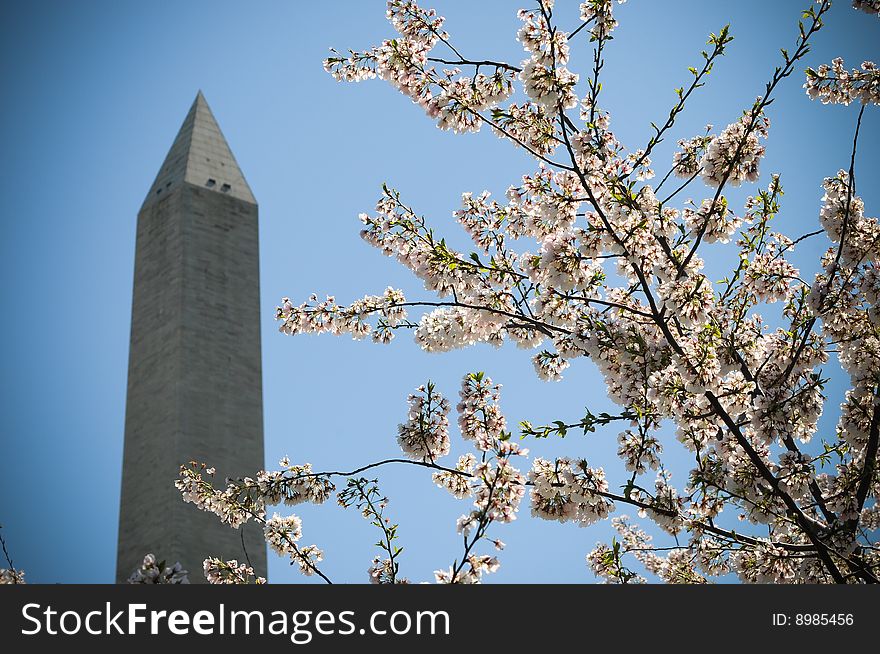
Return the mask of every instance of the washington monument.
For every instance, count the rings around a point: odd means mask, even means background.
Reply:
[[[192,460],[216,467],[215,485],[230,476],[252,475],[264,467],[259,299],[258,206],[203,95],[199,92],[138,213],[116,581],[124,582],[149,552],[171,565],[179,561],[189,572],[190,582],[204,582],[201,563],[208,555],[251,563],[257,575],[266,576],[266,546],[259,528],[251,522],[236,531],[215,517],[183,502],[174,485],[180,466]]]

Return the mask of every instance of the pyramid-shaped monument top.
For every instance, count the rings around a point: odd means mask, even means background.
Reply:
[[[199,91],[145,200],[144,205],[159,199],[182,184],[187,183],[221,193],[255,204],[255,199],[201,91]]]

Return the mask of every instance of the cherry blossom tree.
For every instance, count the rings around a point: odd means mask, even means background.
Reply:
[[[389,343],[398,331],[410,330],[421,349],[442,352],[482,343],[512,342],[529,353],[538,377],[556,382],[576,359],[588,358],[597,366],[619,411],[510,428],[500,408],[500,387],[481,371],[464,374],[455,411],[458,431],[473,451],[449,463],[451,401],[430,382],[414,391],[397,437],[403,455],[348,471],[315,471],[305,462],[216,485],[205,463],[183,466],[177,484],[184,498],[235,528],[250,520],[262,525],[269,546],[308,574],[321,576],[322,550],[302,543],[303,525],[295,514],[269,516],[271,506],[322,503],[334,494],[341,506],[356,508],[381,534],[369,581],[401,584],[397,530],[376,480],[364,475],[386,465],[420,466],[442,488],[468,505],[457,525],[464,546],[434,573],[440,583],[477,583],[500,566],[499,528],[516,518],[527,494],[533,518],[587,525],[610,518],[619,536],[584,553],[587,565],[603,580],[622,583],[658,580],[675,583],[704,583],[732,574],[744,582],[873,583],[880,579],[878,442],[880,434],[880,226],[856,193],[856,156],[864,111],[880,102],[880,73],[871,61],[852,71],[839,59],[806,72],[806,93],[824,103],[853,104],[852,158],[823,181],[818,229],[788,236],[773,230],[783,190],[780,174],[759,175],[770,127],[769,107],[779,86],[797,73],[832,4],[819,0],[801,12],[798,38],[782,54],[761,95],[730,125],[682,140],[669,166],[657,180],[651,157],[734,39],[727,26],[714,33],[672,107],[643,147],[629,152],[615,137],[610,113],[601,104],[605,50],[617,25],[614,0],[589,0],[560,9],[545,0],[519,11],[522,63],[467,58],[456,48],[441,16],[408,0],[389,0],[386,15],[396,35],[371,49],[333,52],[323,66],[338,81],[384,80],[408,97],[441,129],[459,133],[487,130],[533,157],[535,170],[511,186],[503,198],[466,192],[454,217],[472,239],[474,252],[456,251],[395,188],[385,186],[373,212],[361,214],[363,240],[401,263],[425,283],[426,297],[410,300],[394,287],[344,306],[332,298],[280,302],[276,317],[284,335],[331,333]],[[547,438],[618,428],[619,461],[593,461],[588,446],[564,459],[529,455]],[[832,353],[850,380],[835,433],[822,433],[817,426],[825,400],[822,370]],[[826,238],[830,244],[812,281],[803,278],[788,256],[806,238]],[[701,253],[713,242],[737,251],[737,264],[719,283],[709,280]],[[229,583],[258,582],[245,564],[207,559],[208,580]],[[686,481],[675,483],[663,463],[664,450],[683,448],[695,462]],[[571,58],[592,51],[581,98]],[[745,184],[755,188],[742,209],[729,202],[724,191]],[[782,307],[780,324],[766,324],[761,311],[774,303]],[[612,489],[605,474],[612,465],[623,471],[625,485]],[[880,1],[855,0],[854,8],[877,16]],[[718,517],[725,508],[744,523],[735,530]],[[678,200],[685,188],[706,197],[697,203]]]

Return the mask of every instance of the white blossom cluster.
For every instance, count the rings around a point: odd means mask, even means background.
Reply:
[[[503,338],[501,328],[507,321],[502,312],[507,312],[511,308],[503,297],[494,297],[487,305],[499,312],[464,307],[440,308],[423,315],[414,334],[415,339],[421,348],[429,352],[443,352],[462,348],[480,342],[489,342],[495,345],[500,345]]]
[[[550,115],[556,114],[560,109],[565,110],[576,106],[579,103],[574,89],[580,77],[563,66],[553,67],[541,64],[536,57],[523,62],[520,78],[524,85],[524,91],[534,102]]]
[[[5,584],[22,584],[26,583],[24,579],[24,571],[16,569],[6,568],[0,568],[0,585]]]
[[[441,29],[445,20],[432,10],[423,10],[416,3],[404,0],[389,0],[386,16],[399,35],[367,51],[350,51],[347,57],[331,49],[333,55],[324,60],[324,69],[339,81],[359,81],[378,77],[390,83],[424,109],[427,115],[436,120],[439,128],[459,133],[479,131],[484,121],[479,112],[494,107],[513,93],[513,68],[496,66],[490,74],[475,72],[474,76],[460,75],[461,71],[455,68],[440,72],[430,65],[428,55],[439,42],[448,42],[449,35]]]
[[[504,108],[494,108],[491,112],[493,132],[501,138],[507,138],[522,145],[538,155],[549,155],[558,147],[559,143],[554,122],[554,115],[544,109],[541,105],[531,102],[517,104],[513,103]]]
[[[480,456],[479,460],[472,452],[460,457],[455,469],[442,469],[432,475],[434,482],[457,498],[472,497],[474,508],[459,518],[456,527],[466,543],[466,556],[447,570],[437,570],[434,577],[438,583],[480,583],[483,575],[494,571],[500,566],[496,557],[469,553],[477,542],[484,539],[490,540],[498,551],[505,547],[501,541],[487,537],[487,530],[494,523],[508,523],[515,520],[522,499],[525,495],[527,479],[511,462],[512,457],[528,455],[528,450],[510,440],[510,434],[505,431],[506,421],[499,408],[500,385],[496,385],[482,373],[469,373],[463,377],[458,408],[460,433],[464,439],[473,443]]]
[[[586,563],[595,576],[607,583],[612,583],[623,577],[619,559],[619,555],[616,555],[613,549],[607,545],[602,543],[597,543],[596,547],[587,554],[586,559]],[[629,583],[643,583],[645,578],[635,575],[626,575],[625,577]]]
[[[428,46],[433,46],[438,39],[448,39],[449,35],[442,29],[445,19],[437,15],[434,9],[423,10],[414,2],[403,0],[392,0],[387,4],[386,17],[395,29],[405,38],[417,43],[422,43]]]
[[[433,461],[448,454],[450,450],[450,441],[448,431],[448,414],[450,407],[449,401],[434,389],[433,384],[420,386],[415,393],[410,395],[408,399],[409,409],[406,422],[398,425],[398,443],[403,451],[408,457],[418,461]]]
[[[703,262],[695,257],[692,261],[692,273],[683,278],[671,276],[660,283],[657,288],[657,296],[662,302],[664,308],[678,316],[682,324],[690,328],[698,328],[704,324],[715,303],[714,290],[710,280],[702,273],[698,271],[702,268]],[[699,345],[699,334],[694,334],[695,338],[691,343],[695,346]]]
[[[854,195],[850,187],[849,176],[846,171],[840,170],[836,176],[827,178],[823,182],[824,194],[821,199],[821,205],[819,216],[821,227],[826,231],[833,242],[837,243],[841,242],[845,226],[852,240],[854,228],[870,229],[869,225],[865,224],[864,209],[864,204],[860,197]]]
[[[513,84],[509,71],[499,68],[490,74],[477,73],[472,77],[459,77],[452,79],[442,79],[437,83],[442,91],[430,100],[428,106],[427,115],[436,119],[438,128],[458,133],[479,131],[485,121],[479,112],[494,107],[513,93]]]
[[[244,585],[252,583],[260,585],[267,583],[265,578],[256,576],[252,567],[244,563],[240,563],[236,560],[225,561],[215,557],[209,557],[203,561],[203,570],[207,581],[211,584]]]
[[[634,491],[631,496],[642,502],[642,508],[640,514],[650,515],[651,519],[660,527],[674,536],[678,534],[684,526],[684,499],[670,482],[670,474],[660,470],[656,476],[654,493],[649,496],[645,491],[639,490]]]
[[[568,459],[562,458],[551,461],[541,458],[536,458],[528,477],[532,487],[530,493],[532,508],[532,515],[540,518],[562,522],[572,521],[581,526],[586,526],[606,517],[614,508],[614,504],[602,496],[609,491],[603,469],[589,468],[584,460],[575,465]]]
[[[723,243],[729,243],[731,238],[742,225],[742,219],[736,216],[733,211],[729,209],[728,202],[724,196],[720,196],[717,200],[713,199],[704,199],[699,208],[695,210],[687,207],[682,210],[682,216],[686,225],[693,235],[703,233],[703,239],[708,243],[718,242]]]
[[[314,545],[302,547],[296,545],[302,534],[300,518],[296,515],[267,517],[266,507],[281,504],[294,505],[306,502],[322,504],[335,489],[328,475],[313,473],[310,464],[294,465],[285,457],[279,462],[282,469],[277,471],[259,471],[254,478],[246,477],[236,480],[228,480],[224,491],[214,488],[209,478],[215,474],[213,469],[194,462],[189,466],[182,466],[176,485],[185,501],[216,515],[225,523],[236,529],[251,520],[262,525],[266,540],[274,551],[287,556],[298,566],[304,575],[317,574],[317,563],[323,559],[323,552]],[[244,571],[232,569],[240,564],[210,559],[213,574],[235,575]]]
[[[520,77],[528,97],[550,115],[576,106],[578,102],[575,89],[579,76],[568,70],[565,66],[569,58],[569,50],[567,34],[559,30],[551,30],[546,18],[524,10],[519,10],[519,17],[524,23],[517,36],[524,48],[532,56],[523,62]]]
[[[472,536],[475,541],[485,537],[485,530],[494,522],[509,523],[516,519],[520,503],[525,494],[526,477],[510,463],[509,456],[498,455],[493,464],[487,461],[478,464],[472,473],[471,494],[474,498],[474,509],[458,518],[456,529],[466,540]],[[513,454],[525,454],[522,450]]]
[[[504,231],[502,227],[505,216],[503,208],[495,201],[489,202],[490,193],[486,191],[475,198],[472,192],[463,193],[462,198],[462,209],[453,213],[454,218],[459,222],[475,243],[484,253],[488,254],[492,248],[504,239]]]
[[[614,0],[588,0],[580,4],[580,17],[582,21],[587,22],[594,21],[590,31],[594,38],[607,38],[618,24],[613,15],[613,4]],[[617,0],[617,4],[623,4],[627,0]]]
[[[562,378],[562,372],[571,365],[569,361],[556,353],[544,350],[531,357],[537,376],[545,381],[560,381]]]
[[[783,548],[764,542],[754,548],[740,550],[730,557],[733,569],[742,581],[749,583],[772,583],[777,584],[794,582],[799,566],[797,559]]]
[[[324,61],[324,69],[338,81],[357,82],[376,77],[376,57],[374,53],[349,51],[349,57],[342,56],[332,48],[333,55]]]
[[[480,482],[473,488],[474,504],[478,512],[487,516],[490,520],[506,523],[515,520],[520,502],[525,494],[525,484],[526,478],[512,465],[508,456],[499,456],[496,460],[494,466],[488,462],[478,464],[475,469],[474,476]],[[459,531],[466,531],[466,527],[462,527]],[[524,454],[521,450],[515,454]]]
[[[797,269],[783,257],[773,250],[756,254],[749,263],[745,273],[746,279],[750,282],[752,293],[763,302],[771,303],[781,300],[787,300],[792,292],[791,283],[798,280],[799,273]]]
[[[313,472],[311,464],[292,465],[286,456],[279,463],[281,470],[275,471],[262,471],[258,473],[255,479],[246,478],[241,481],[241,488],[246,491],[251,490],[262,498],[263,503],[270,505],[282,504],[292,506],[306,502],[314,504],[321,504],[326,501],[335,489],[334,484],[325,476]]]
[[[176,486],[181,493],[184,501],[194,503],[199,508],[215,514],[224,522],[235,528],[253,518],[262,518],[267,505],[284,504],[290,506],[305,502],[320,504],[326,500],[335,488],[327,477],[313,474],[310,463],[302,466],[290,465],[289,459],[285,458],[280,461],[281,471],[259,471],[254,479],[249,477],[229,482],[225,490],[215,489],[211,483],[202,476],[202,472],[213,477],[213,469],[193,464],[189,467],[183,466]]]
[[[388,287],[381,296],[368,295],[346,307],[339,306],[331,295],[319,303],[316,295],[312,295],[308,302],[295,306],[290,302],[289,298],[282,298],[282,305],[276,308],[276,320],[282,321],[279,329],[282,333],[293,335],[301,333],[309,333],[313,334],[330,333],[337,335],[345,333],[351,334],[354,339],[359,340],[371,334],[375,342],[388,343],[393,337],[393,328],[406,318],[405,299],[401,291]],[[375,328],[368,320],[374,316],[378,317],[378,324]]]
[[[582,246],[574,232],[553,232],[542,239],[538,255],[525,254],[523,258],[523,267],[530,280],[545,287],[558,289],[563,292],[578,291],[588,296],[595,296],[597,290],[604,278],[600,264],[591,258],[582,254]]]
[[[447,584],[451,583],[466,584],[476,584],[481,583],[482,575],[496,572],[501,565],[496,557],[487,555],[476,555],[472,554],[467,557],[461,567],[452,566],[447,570],[441,570],[435,571],[435,581],[439,584]]]
[[[618,456],[623,460],[626,470],[642,474],[649,469],[657,470],[661,464],[660,455],[662,451],[662,445],[656,437],[649,433],[638,433],[629,428],[618,435]]]
[[[654,550],[652,537],[642,530],[630,523],[628,516],[621,516],[611,520],[613,526],[620,536],[620,542],[616,544],[616,549],[600,542],[587,556],[587,562],[595,574],[607,583],[645,583],[645,578],[629,569],[623,563],[623,555],[630,554],[648,571],[666,583],[679,584],[705,584],[708,580],[697,570],[699,563],[694,555],[685,547],[673,547],[666,556],[660,556]]]
[[[183,569],[180,563],[178,562],[171,566],[167,566],[164,561],[158,563],[155,556],[152,553],[145,555],[142,565],[131,573],[127,581],[130,584],[189,584],[188,571]]]
[[[458,425],[463,438],[473,441],[478,450],[485,452],[496,449],[505,436],[506,421],[499,407],[500,385],[493,385],[491,378],[472,372],[464,377],[459,395],[460,401],[455,408],[458,414]]]
[[[433,473],[432,479],[438,486],[447,490],[458,499],[462,499],[468,497],[472,494],[471,485],[471,479],[473,471],[476,465],[476,457],[471,453],[460,456],[455,468],[456,472],[446,470]]]
[[[264,532],[267,542],[271,549],[282,555],[286,555],[291,551],[293,544],[301,538],[302,534],[302,520],[297,516],[292,514],[288,516],[280,516],[276,512],[273,517],[266,520],[264,528]]]
[[[880,104],[880,71],[873,61],[864,61],[860,69],[846,70],[843,58],[834,58],[830,65],[822,64],[817,69],[807,68],[804,88],[811,99],[818,99],[824,104],[838,104],[847,105],[855,101],[864,104]]]
[[[765,116],[754,116],[747,113],[739,120],[729,125],[716,137],[708,143],[701,165],[701,175],[704,182],[710,186],[717,187],[725,182],[737,187],[746,181],[751,182],[757,181],[759,163],[765,152],[765,148],[760,142],[760,137],[767,138],[770,120]]]
[[[371,584],[407,584],[410,582],[405,578],[399,577],[394,573],[393,562],[389,559],[376,556],[373,560],[368,570],[368,576]]]
[[[181,466],[179,479],[175,483],[176,488],[181,492],[182,498],[185,502],[192,503],[199,509],[215,514],[224,523],[234,528],[238,528],[256,515],[264,512],[264,504],[259,497],[242,497],[241,488],[236,484],[229,484],[226,490],[222,491],[214,488],[210,482],[201,476],[202,469],[211,477],[215,471],[210,468],[201,468],[193,462],[190,467]]]
[[[688,139],[679,140],[678,144],[680,148],[673,156],[673,173],[680,178],[688,178],[700,172],[702,165],[702,160],[708,146],[715,137],[707,133],[706,135],[698,136]],[[707,127],[707,132],[711,129],[711,125]]]
[[[517,35],[517,39],[522,44],[523,48],[533,56],[536,62],[543,65],[552,66],[555,62],[564,63],[568,61],[570,52],[566,33],[558,30],[552,30],[544,16],[533,11],[519,10],[518,15],[523,24]]]
[[[303,575],[310,576],[316,573],[316,564],[323,560],[323,551],[313,545],[301,547],[296,544],[302,536],[302,521],[297,515],[281,516],[277,513],[264,522],[264,536],[269,547],[279,555],[289,557],[292,562],[297,564]]]

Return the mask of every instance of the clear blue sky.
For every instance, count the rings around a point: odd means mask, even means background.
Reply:
[[[272,316],[279,298],[331,293],[344,302],[393,284],[416,298],[421,284],[359,239],[357,213],[371,210],[385,180],[457,244],[465,244],[451,216],[463,191],[500,193],[535,166],[488,132],[461,137],[437,130],[410,101],[380,81],[338,84],[320,67],[328,48],[366,48],[392,35],[381,0],[338,2],[41,2],[4,3],[0,12],[0,195],[0,304],[3,308],[0,387],[0,522],[16,563],[32,582],[112,582],[115,559],[136,213],[199,87],[203,90],[260,204],[264,387],[267,461],[272,467],[282,454],[320,469],[343,469],[397,454],[396,425],[404,418],[406,394],[429,377],[454,401],[462,374],[482,369],[504,385],[502,398],[510,423],[578,418],[586,405],[595,412],[611,408],[592,363],[576,362],[559,385],[537,381],[527,354],[512,348],[479,347],[445,355],[422,354],[407,335],[386,347],[327,336],[289,338],[278,334]],[[632,0],[616,9],[621,25],[608,49],[603,98],[618,137],[631,148],[644,143],[675,100],[673,89],[686,82],[708,35],[729,21],[736,39],[655,159],[658,172],[668,164],[675,140],[698,133],[709,121],[721,129],[750,105],[779,60],[778,49],[795,43],[798,14],[811,0],[721,2]],[[821,179],[847,166],[857,108],[823,107],[804,96],[801,73],[786,82],[769,112],[772,122],[761,185],[771,171],[781,171],[786,192],[780,224],[790,236],[816,229]],[[454,520],[468,508],[434,486],[424,470],[388,470],[379,473],[404,545],[401,573],[420,582],[461,554]],[[612,533],[608,523],[584,529],[531,519],[525,502],[518,521],[491,532],[509,544],[493,581],[593,581],[583,556]],[[355,511],[344,511],[331,502],[321,507],[296,507],[304,522],[304,541],[325,549],[324,571],[335,580],[364,582],[377,535]],[[515,39],[517,2],[436,1],[449,33],[467,56],[519,61],[525,56]],[[839,54],[851,65],[879,57],[880,21],[838,1],[806,62],[814,66]],[[585,456],[621,484],[615,430],[531,445],[533,454]],[[874,216],[880,206],[877,184],[879,116],[869,109],[863,127],[859,190]],[[666,443],[677,485],[683,486],[688,462],[669,432]],[[843,388],[838,379],[831,387],[822,427],[832,430]],[[565,30],[577,25],[577,1],[558,0],[556,14]],[[824,241],[799,248],[796,260],[811,275]],[[302,577],[273,555],[269,573],[272,581],[301,581]],[[572,67],[585,74],[592,58],[584,40],[577,40]],[[454,436],[454,455],[467,451]],[[740,208],[745,192],[731,194]]]

